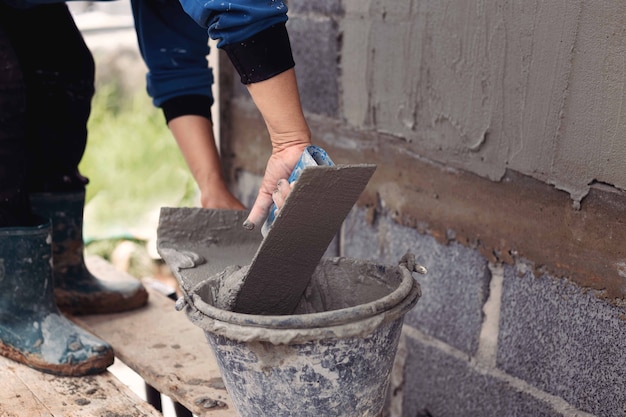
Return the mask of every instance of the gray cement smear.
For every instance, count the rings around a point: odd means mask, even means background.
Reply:
[[[248,314],[291,314],[298,303],[318,263],[352,207],[367,184],[375,169],[373,164],[309,167],[304,169],[265,239],[256,231],[247,231],[241,226],[248,213],[243,211],[162,208],[158,228],[157,249],[173,271],[185,295],[203,280],[210,280],[212,290],[211,301],[216,307]]]
[[[199,208],[176,208],[162,207],[160,215],[157,233],[157,249],[174,274],[185,297],[199,283],[221,273],[229,267],[245,265],[249,264],[262,240],[261,233],[246,231],[241,225],[248,216],[248,211],[220,210],[214,210]]]
[[[580,201],[594,184],[607,184],[626,191],[626,140],[626,119],[624,115],[624,92],[626,88],[624,60],[626,55],[623,45],[626,4],[623,0],[608,0],[600,2],[563,0],[507,3],[505,7],[496,1],[413,0],[400,2],[393,0],[344,0],[345,16],[341,21],[341,100],[346,122],[358,129],[372,129],[406,139],[409,150],[450,166],[464,169],[493,180],[501,180],[509,169],[528,175],[568,192],[575,201]],[[408,69],[391,74],[389,68]]]

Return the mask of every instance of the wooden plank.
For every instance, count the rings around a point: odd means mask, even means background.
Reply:
[[[149,288],[149,300],[147,306],[133,311],[115,314],[83,316],[72,319],[112,345],[118,358],[137,373],[143,377],[146,382],[171,399],[183,405],[199,417],[237,417],[236,413],[225,389],[217,363],[201,329],[191,323],[184,312],[176,311],[172,300]],[[86,262],[91,272],[104,279],[117,279],[125,275],[100,257],[87,257]]]
[[[93,376],[77,377],[60,377],[40,372],[0,356],[0,417],[83,417],[106,416],[145,417],[163,417],[159,412],[140,398],[121,382],[108,372]]]

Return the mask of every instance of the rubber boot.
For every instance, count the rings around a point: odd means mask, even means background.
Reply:
[[[52,251],[51,242],[51,223],[46,219],[40,218],[37,226],[0,228],[0,354],[30,367],[44,372],[62,376],[79,376],[100,373],[113,363],[114,355],[112,347],[76,325],[65,317],[56,306],[53,291],[53,276],[51,264]]]
[[[35,193],[30,195],[31,206],[34,213],[51,219],[53,230],[53,259],[55,286],[54,292],[57,304],[62,311],[75,315],[113,313],[139,308],[147,303],[148,293],[139,280],[135,279],[109,281],[101,280],[90,273],[84,262],[83,219],[85,196],[84,190],[79,192]]]

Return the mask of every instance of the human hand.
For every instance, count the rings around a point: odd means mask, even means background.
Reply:
[[[286,180],[291,174],[306,147],[311,144],[311,133],[304,116],[300,101],[296,80],[295,72],[293,68],[263,81],[247,85],[248,90],[257,107],[261,113],[266,124],[272,145],[272,153],[268,161],[258,196],[243,227],[250,230],[261,225],[267,216],[273,200],[272,196],[277,188],[279,180]]]
[[[200,201],[201,207],[211,209],[245,210],[247,208],[226,188],[225,183],[221,182],[218,186],[206,191],[201,190]]]
[[[265,172],[256,201],[251,209],[248,217],[243,225],[246,229],[251,230],[260,225],[265,220],[273,201],[280,210],[291,189],[291,186],[287,180],[309,142],[295,142],[289,146],[279,148],[274,150],[267,163]]]
[[[288,179],[280,179],[277,184],[277,186],[272,195],[272,199],[276,207],[276,215],[278,214],[295,183],[296,181],[289,183]]]

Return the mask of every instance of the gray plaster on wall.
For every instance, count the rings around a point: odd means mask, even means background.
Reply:
[[[523,2],[432,0],[394,1],[344,0],[345,16],[342,20],[341,80],[343,111],[347,122],[358,129],[375,129],[404,139],[409,150],[454,167],[465,169],[494,180],[501,180],[508,168],[536,178],[568,192],[575,201],[580,201],[594,184],[603,183],[626,191],[626,111],[626,49],[624,45],[626,5],[623,1],[568,0]]]

